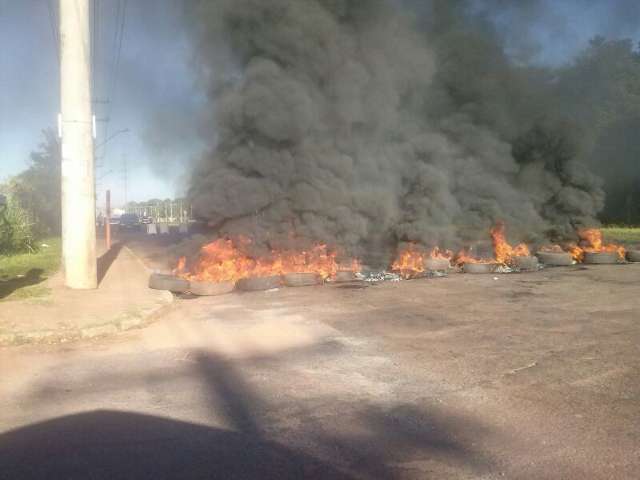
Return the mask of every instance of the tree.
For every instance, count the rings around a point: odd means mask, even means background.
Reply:
[[[61,165],[60,146],[55,131],[51,129],[43,130],[44,138],[37,150],[30,154],[30,164],[27,170],[12,178],[9,183],[9,188],[13,198],[28,214],[31,218],[34,226],[35,234],[40,236],[45,235],[59,234],[61,230]]]

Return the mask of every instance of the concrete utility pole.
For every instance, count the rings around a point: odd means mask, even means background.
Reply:
[[[63,262],[66,286],[75,289],[97,289],[97,271],[96,248],[94,151],[93,140],[94,126],[91,104],[91,58],[89,10],[89,0],[59,0],[60,14],[61,129],[62,139],[61,153],[62,159],[62,228]]]
[[[124,204],[125,212],[127,207],[128,201],[128,160],[125,153],[122,157],[123,159],[123,170],[124,192]]]
[[[111,250],[111,194],[110,190],[106,190],[106,207],[105,230],[105,234],[106,246],[107,250]]]

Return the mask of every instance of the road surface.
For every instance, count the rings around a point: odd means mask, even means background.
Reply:
[[[447,278],[389,283],[367,287],[351,284],[179,300],[152,327],[105,340],[46,347],[27,346],[0,350],[0,478],[94,479],[143,478],[297,479],[306,478],[435,479],[633,479],[640,470],[640,265],[554,268],[533,274],[489,275],[452,275]]]

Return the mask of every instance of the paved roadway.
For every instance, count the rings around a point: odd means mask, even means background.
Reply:
[[[0,349],[0,479],[147,479],[181,478],[260,479],[342,478],[401,479],[614,479],[637,478],[640,467],[640,265],[551,269],[533,274],[490,276],[453,275],[448,278],[391,283],[365,288],[355,285],[293,289],[176,302],[152,327],[109,339],[51,347],[24,347]]]

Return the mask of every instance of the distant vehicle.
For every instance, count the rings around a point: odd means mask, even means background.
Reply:
[[[152,224],[153,222],[153,218],[149,216],[142,216],[140,219],[140,223],[143,224],[147,225],[148,224]]]
[[[135,214],[122,214],[119,219],[119,225],[121,228],[134,229],[139,227],[140,223],[140,218]]]

